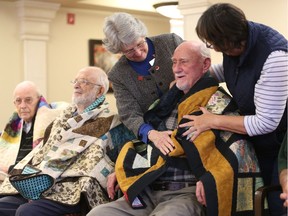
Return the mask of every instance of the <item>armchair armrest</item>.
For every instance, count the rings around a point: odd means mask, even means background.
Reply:
[[[264,216],[264,204],[265,198],[266,198],[268,193],[272,191],[281,191],[282,189],[280,185],[274,185],[270,186],[263,186],[257,189],[255,193],[254,200],[254,206],[255,204],[254,210],[255,216]]]

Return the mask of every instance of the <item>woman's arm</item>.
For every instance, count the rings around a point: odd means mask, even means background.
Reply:
[[[179,125],[179,127],[191,127],[182,135],[187,135],[193,133],[192,140],[194,140],[201,132],[211,129],[216,129],[225,130],[242,134],[247,134],[252,136],[270,133],[276,129],[282,117],[287,104],[288,90],[288,70],[287,72],[288,64],[288,54],[281,51],[271,53],[264,65],[261,75],[255,86],[255,92],[254,101],[256,108],[256,115],[244,116],[234,116],[216,115],[209,112],[204,108],[201,108],[203,115],[197,116],[183,116],[192,121]],[[220,67],[216,67],[220,70]]]
[[[252,136],[270,133],[274,131],[278,126],[280,122],[287,104],[288,90],[288,54],[283,51],[275,51],[269,55],[263,67],[260,78],[255,85],[254,102],[256,108],[255,115],[245,116],[244,125],[246,129],[249,136]]]
[[[219,115],[213,114],[208,111],[204,107],[200,107],[200,108],[203,113],[203,114],[198,116],[194,115],[186,115],[182,117],[190,120],[190,121],[186,123],[179,125],[179,127],[186,127],[190,128],[184,133],[183,132],[183,136],[190,135],[192,134],[191,138],[192,142],[198,135],[204,131],[211,129],[216,129],[229,131],[241,134],[247,134],[246,130],[244,126],[244,116],[237,116]]]
[[[215,78],[218,82],[225,82],[224,75],[223,65],[221,64],[214,64],[213,66],[212,64],[209,70],[211,76]]]

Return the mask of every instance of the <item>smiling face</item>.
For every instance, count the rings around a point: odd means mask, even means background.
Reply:
[[[186,94],[190,89],[204,74],[209,68],[211,63],[210,58],[206,57],[206,58],[201,55],[200,48],[201,43],[195,42],[184,42],[178,46],[175,50],[172,59],[173,64],[172,67],[176,82],[177,87],[181,90]]]
[[[21,118],[26,122],[31,122],[37,110],[37,105],[39,101],[40,97],[40,96],[35,85],[29,81],[25,81],[17,85],[14,91],[14,104],[16,108],[16,110],[20,118]]]
[[[148,52],[148,47],[147,43],[145,39],[145,37],[140,37],[139,39],[132,43],[126,46],[122,49],[122,52],[126,57],[128,59],[131,61],[138,62],[144,61],[146,59]]]

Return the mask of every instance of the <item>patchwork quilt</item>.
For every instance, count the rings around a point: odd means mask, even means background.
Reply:
[[[186,137],[181,136],[186,129],[174,129],[172,139],[176,147],[168,156],[164,156],[152,143],[147,145],[138,140],[131,141],[125,144],[120,153],[116,163],[116,174],[119,185],[127,200],[133,207],[137,199],[141,199],[141,191],[165,172],[168,166],[184,167],[188,166],[193,172],[198,179],[202,181],[204,186],[207,204],[207,216],[249,215],[253,215],[253,198],[255,190],[263,184],[257,159],[252,144],[247,141],[244,136],[229,132],[217,130],[209,130],[202,133],[192,142]],[[230,96],[211,78],[201,78],[185,96],[175,86],[162,98],[156,106],[146,113],[144,120],[160,130],[165,130],[163,122],[169,115],[169,114],[176,106],[178,110],[178,123],[181,124],[185,121],[182,117],[187,114],[196,115],[201,115],[200,106],[206,107],[211,112],[217,114],[234,115],[238,115],[236,108]]]

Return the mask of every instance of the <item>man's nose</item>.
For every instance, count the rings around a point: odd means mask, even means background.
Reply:
[[[21,109],[25,109],[27,106],[27,105],[23,100],[20,105],[19,105]]]
[[[73,86],[74,89],[76,89],[80,88],[80,83],[78,82],[76,82]]]
[[[180,71],[180,68],[181,64],[177,62],[178,63],[174,63],[172,69],[174,73],[176,73]]]

